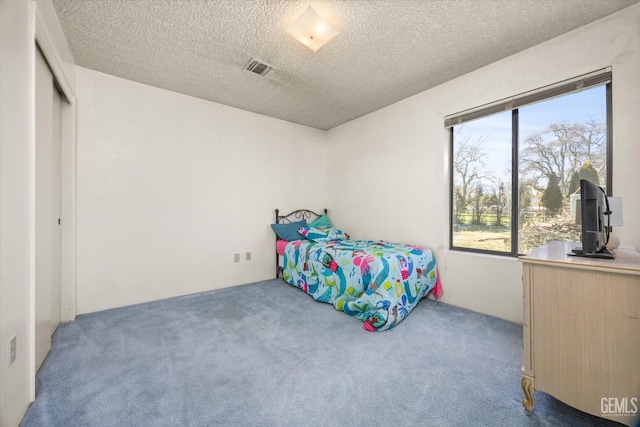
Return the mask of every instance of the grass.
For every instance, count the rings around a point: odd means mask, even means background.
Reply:
[[[497,226],[497,218],[495,213],[483,213],[480,217],[480,225],[484,225]],[[472,225],[474,217],[470,214],[464,213],[457,215],[457,220],[458,224],[463,225]],[[502,217],[500,226],[504,226],[509,227],[511,223],[509,215],[505,213]]]
[[[511,252],[511,234],[508,229],[503,231],[499,231],[467,230],[455,232],[453,236],[453,245],[455,246],[497,251]]]
[[[567,215],[559,215],[555,217],[525,219],[523,225],[518,232],[519,246],[520,252],[525,253],[538,246],[552,240],[575,241],[579,240],[579,227],[575,223],[573,218]],[[489,225],[467,225],[459,224],[454,228],[453,239],[453,246],[504,252],[511,252],[511,233],[509,227],[501,227]]]

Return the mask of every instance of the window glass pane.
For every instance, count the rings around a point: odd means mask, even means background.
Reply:
[[[453,179],[452,246],[457,247],[507,252],[511,252],[511,208],[512,126],[512,112],[507,111],[453,127]]]
[[[553,240],[579,241],[580,229],[575,222],[575,209],[570,203],[576,199],[572,194],[579,194],[579,180],[583,178],[593,181],[606,189],[606,87],[604,85],[528,106],[519,109],[519,208],[518,240],[519,253],[527,253],[534,248]]]

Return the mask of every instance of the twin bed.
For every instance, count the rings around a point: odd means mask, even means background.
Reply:
[[[345,233],[333,226],[328,219],[326,208],[323,215],[306,209],[297,210],[282,216],[276,208],[274,230],[276,234],[276,278],[281,277],[288,283],[303,290],[315,300],[332,304],[336,309],[358,318],[364,322],[364,328],[370,331],[381,331],[392,328],[404,319],[425,295],[431,292],[437,299],[442,293],[432,250],[415,246],[368,240],[353,240]]]

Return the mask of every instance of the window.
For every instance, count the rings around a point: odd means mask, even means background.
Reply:
[[[597,183],[610,193],[611,187],[610,113],[611,109],[610,72],[607,70],[578,78],[530,93],[449,117],[444,122],[450,128],[451,142],[451,216],[450,247],[454,249],[510,255],[526,253],[535,247],[553,240],[579,240],[580,229],[575,220],[575,194],[579,192],[579,180],[585,178]]]

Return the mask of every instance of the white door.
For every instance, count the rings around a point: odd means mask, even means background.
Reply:
[[[52,291],[51,295],[52,309],[50,335],[54,332],[61,320],[61,208],[61,154],[62,118],[61,114],[63,101],[59,92],[54,87],[52,104],[53,108],[52,123],[52,172],[51,177],[52,199],[52,211],[51,215],[53,231],[52,236],[51,254],[52,266],[51,287]]]
[[[35,369],[39,369],[51,347],[51,335],[60,321],[61,303],[60,282],[61,278],[60,249],[60,202],[61,144],[60,97],[54,86],[53,76],[39,50],[36,59],[36,167],[35,234]]]

